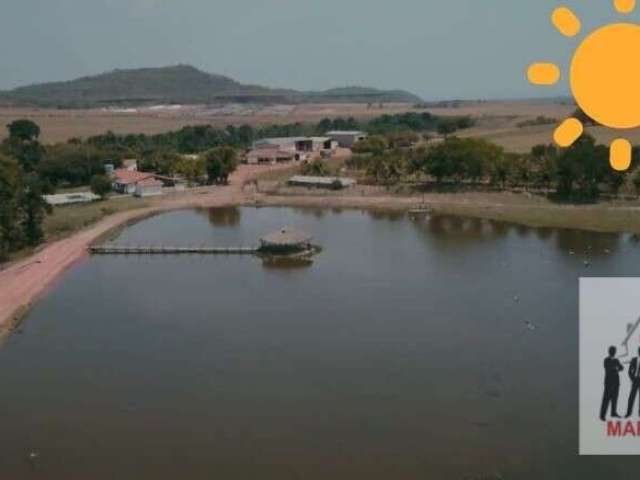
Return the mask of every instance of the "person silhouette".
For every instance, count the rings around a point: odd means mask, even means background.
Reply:
[[[608,357],[604,359],[605,380],[604,385],[604,392],[600,412],[600,419],[605,422],[606,416],[610,404],[611,406],[611,416],[614,418],[620,418],[617,412],[617,405],[620,385],[619,372],[624,370],[624,368],[618,359],[615,358],[617,351],[616,347],[612,346],[608,348]]]
[[[628,372],[629,377],[631,381],[631,390],[629,395],[627,413],[626,418],[629,418],[632,414],[632,412],[636,397],[640,391],[640,347],[638,350],[638,357],[634,357],[631,362]],[[639,403],[640,406],[640,400]]]

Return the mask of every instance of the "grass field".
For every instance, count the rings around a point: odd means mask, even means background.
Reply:
[[[47,216],[44,223],[45,234],[47,239],[56,239],[70,234],[76,231],[93,224],[105,217],[112,214],[124,211],[143,208],[149,206],[149,202],[143,199],[132,197],[127,197],[106,201],[101,201],[85,204],[81,204],[58,207],[54,208],[53,213]]]

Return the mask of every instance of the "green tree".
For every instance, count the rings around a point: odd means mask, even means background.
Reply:
[[[205,153],[204,158],[209,184],[218,183],[228,183],[228,179],[231,173],[236,170],[238,163],[238,155],[236,149],[229,147],[217,147]]]
[[[21,222],[25,243],[28,246],[34,246],[40,243],[44,238],[42,226],[45,214],[51,209],[43,198],[42,184],[38,177],[34,174],[28,174],[25,179],[19,199],[19,203],[22,215]]]
[[[505,190],[507,181],[512,175],[511,171],[513,166],[510,158],[506,155],[495,158],[491,161],[488,167],[488,171],[490,179],[490,183]]]
[[[140,171],[153,172],[163,175],[174,175],[176,172],[176,168],[181,159],[181,156],[171,150],[163,149],[154,150],[144,155],[140,163]]]
[[[610,171],[608,148],[602,145],[596,145],[593,137],[589,135],[584,135],[570,147],[560,152],[558,156],[556,173],[558,181],[557,192],[561,197],[588,200],[597,198],[599,194],[598,184],[604,180]]]
[[[326,163],[320,159],[315,159],[317,160],[304,164],[301,171],[302,175],[321,176],[326,176],[330,175],[329,169]]]
[[[189,185],[191,186],[202,183],[207,171],[205,161],[201,158],[194,159],[186,158],[182,158],[176,163],[175,172],[185,178]]]
[[[41,133],[40,128],[35,122],[27,119],[21,119],[12,122],[6,126],[9,133],[10,138],[22,141],[32,142],[37,141]]]
[[[19,223],[19,194],[21,187],[21,172],[19,164],[15,159],[0,154],[0,259],[5,259],[9,253],[20,246],[22,242],[22,234]]]
[[[39,126],[30,120],[17,120],[7,125],[9,136],[2,143],[2,151],[7,155],[17,159],[24,171],[29,172],[34,171],[44,156],[44,149],[38,141],[40,130]]]
[[[367,170],[367,174],[375,179],[376,183],[384,184],[388,186],[398,182],[407,169],[407,163],[406,159],[400,151],[394,151],[372,156]]]
[[[453,179],[459,182],[467,179],[475,182],[491,173],[491,165],[496,164],[504,154],[502,148],[483,139],[466,138],[462,139],[454,136],[447,138],[442,142],[428,149],[425,155],[413,162],[415,169],[420,169],[426,174],[435,178],[438,183],[447,178]]]
[[[105,199],[107,195],[111,192],[112,188],[112,183],[109,177],[105,175],[101,174],[99,175],[94,175],[91,179],[90,187],[92,192],[96,195],[102,198],[100,199]]]
[[[372,135],[361,141],[355,144],[352,148],[353,153],[359,154],[363,154],[367,153],[376,155],[380,155],[389,148],[389,144],[387,140],[384,136],[378,135]]]
[[[392,133],[387,136],[389,147],[393,149],[400,148],[406,148],[411,147],[416,144],[419,140],[419,136],[414,132],[400,132],[396,133]]]
[[[88,185],[94,175],[105,174],[105,164],[113,164],[117,166],[121,164],[120,160],[111,156],[108,152],[91,145],[63,144],[58,144],[47,148],[46,156],[38,166],[37,170],[40,177],[54,185],[77,186]]]

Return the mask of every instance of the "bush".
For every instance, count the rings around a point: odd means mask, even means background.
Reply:
[[[95,175],[91,178],[91,182],[90,184],[91,190],[94,194],[99,196],[103,199],[111,192],[112,188],[112,183],[110,179],[105,175]]]
[[[303,166],[301,172],[303,175],[318,176],[328,176],[330,173],[329,169],[326,163],[319,159],[313,161],[304,165]]]

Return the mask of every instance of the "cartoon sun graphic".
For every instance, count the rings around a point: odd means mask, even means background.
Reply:
[[[573,96],[577,104],[587,115],[606,127],[623,130],[640,127],[640,25],[632,23],[612,23],[595,30],[586,37],[575,51],[570,68],[570,84]],[[534,63],[528,69],[527,75],[530,82],[536,85],[554,85],[560,80],[561,74],[560,69],[555,63]],[[559,7],[553,13],[551,19],[553,24],[559,32],[568,37],[574,37],[580,33],[581,27],[580,20],[573,11],[565,7]],[[555,130],[554,139],[560,147],[570,147],[584,132],[584,125],[577,118],[570,118],[563,121]],[[626,138],[617,138],[610,145],[610,164],[616,171],[627,171],[631,164],[632,146]],[[613,0],[615,8],[620,14],[631,14],[635,9],[637,0]]]

